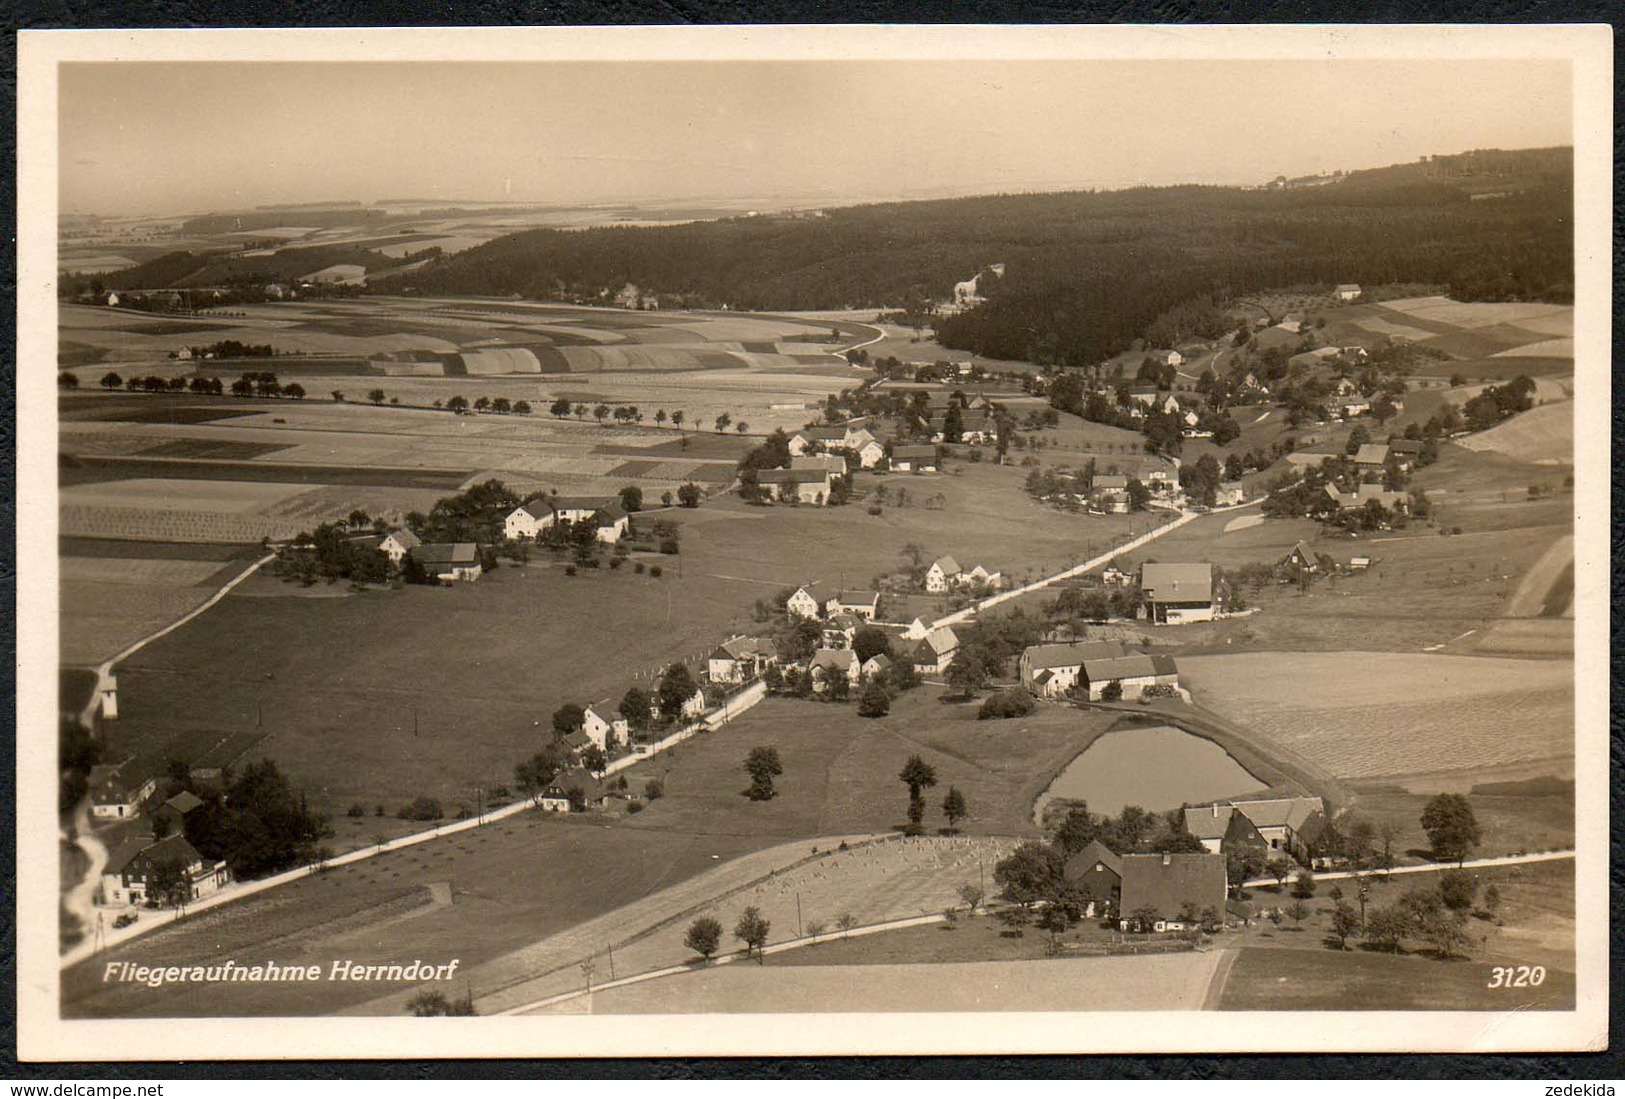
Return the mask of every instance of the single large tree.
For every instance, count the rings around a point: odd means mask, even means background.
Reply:
[[[950,831],[957,831],[956,826],[959,821],[966,818],[968,814],[967,804],[963,795],[956,787],[950,786],[944,798],[942,808]]]
[[[865,685],[860,695],[857,710],[859,716],[869,718],[882,717],[888,715],[891,699],[885,685],[877,679],[870,679]],[[838,681],[844,683],[844,678]]]
[[[763,962],[762,950],[769,935],[770,923],[754,905],[745,909],[734,929],[735,938],[745,943],[747,960],[754,948],[759,964]]]
[[[909,793],[909,804],[908,815],[911,828],[918,829],[923,819],[924,811],[923,789],[937,785],[936,771],[917,754],[909,757],[899,774],[899,779],[907,786]]]
[[[673,663],[666,668],[657,689],[657,703],[662,717],[668,720],[675,720],[681,717],[684,705],[691,700],[698,689],[698,685],[689,669],[683,663]]]
[[[758,801],[768,800],[775,796],[774,779],[784,772],[776,746],[756,746],[750,750],[743,765],[752,780],[747,795],[751,800]]]
[[[1002,898],[1025,908],[1052,896],[1064,879],[1064,863],[1059,852],[1047,845],[1035,841],[1021,844],[1008,858],[999,861],[994,868],[994,881],[1000,888]]]
[[[1467,855],[1481,842],[1481,831],[1469,802],[1463,794],[1442,793],[1433,797],[1424,808],[1420,822],[1429,839],[1430,846],[1435,857],[1441,860],[1463,862]]]
[[[699,917],[692,922],[685,935],[684,945],[707,961],[715,954],[721,942],[722,925],[712,917]]]

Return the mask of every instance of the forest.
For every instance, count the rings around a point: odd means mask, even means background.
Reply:
[[[1458,157],[1353,174],[1321,187],[1251,189],[1198,186],[982,197],[837,208],[818,218],[741,217],[663,227],[528,231],[438,260],[410,275],[413,290],[435,294],[524,296],[532,299],[598,301],[629,282],[675,306],[761,311],[875,307],[913,312],[947,298],[954,284],[997,262],[1006,265],[1003,279],[984,280],[985,304],[939,321],[940,342],[986,356],[1082,366],[1123,350],[1153,322],[1183,304],[1281,286],[1420,282],[1447,286],[1457,300],[1572,300],[1572,152],[1560,149],[1497,154],[1493,169],[1449,166]]]

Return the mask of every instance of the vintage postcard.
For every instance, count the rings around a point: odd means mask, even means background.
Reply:
[[[1605,1045],[1612,38],[1607,27],[884,27],[25,33],[20,41],[19,606],[20,1055],[26,1059],[887,1053],[1587,1050]]]

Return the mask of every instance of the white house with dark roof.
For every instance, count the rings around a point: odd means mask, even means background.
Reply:
[[[409,551],[409,556],[431,577],[444,583],[454,583],[459,581],[472,582],[480,578],[482,571],[477,544],[471,543],[423,543]]]
[[[735,684],[744,683],[762,674],[768,666],[777,664],[779,660],[776,644],[771,638],[737,636],[722,643],[708,656],[707,675],[712,683]]]
[[[627,743],[630,733],[629,722],[621,712],[615,708],[610,700],[603,700],[585,708],[581,731],[597,747],[607,751],[617,743]]]
[[[790,497],[802,504],[821,506],[827,503],[832,486],[829,468],[788,468],[759,470],[756,474],[758,485],[775,499]]]
[[[939,460],[936,446],[927,444],[894,446],[891,458],[891,469],[900,472],[936,472],[939,467]]]
[[[1347,302],[1356,300],[1362,295],[1362,289],[1360,284],[1340,284],[1335,287],[1334,296],[1340,301]]]
[[[916,671],[922,674],[941,674],[945,672],[956,654],[959,644],[957,636],[950,626],[932,628],[916,643],[910,656]]]
[[[156,792],[157,782],[155,777],[122,772],[122,765],[99,765],[92,768],[88,776],[92,816],[99,819],[127,819],[138,815],[144,803]]]
[[[824,453],[793,456],[789,468],[794,471],[826,472],[831,478],[844,476],[849,472],[846,458],[841,454]]]
[[[1087,660],[1116,658],[1126,655],[1127,651],[1121,642],[1113,640],[1099,640],[1057,644],[1034,645],[1024,650],[1018,660],[1021,685],[1033,694],[1045,698],[1062,698],[1077,687],[1081,681],[1083,665]]]
[[[880,595],[877,591],[863,590],[848,590],[837,593],[825,603],[825,614],[845,613],[866,621],[873,621],[877,616],[880,603]]]
[[[861,623],[855,616],[838,611],[824,621],[822,629],[822,643],[826,648],[837,649],[848,649],[853,646],[856,633]]]
[[[1173,625],[1212,620],[1221,608],[1217,599],[1213,568],[1210,563],[1145,563],[1141,569],[1140,586],[1143,592],[1148,616],[1153,623]]]
[[[401,565],[409,552],[421,544],[421,539],[410,530],[405,528],[394,528],[384,534],[376,548],[382,552],[397,566]]]
[[[822,693],[835,678],[844,678],[850,687],[856,687],[861,677],[861,667],[855,652],[848,648],[837,649],[821,648],[815,652],[809,663],[809,673],[814,691]]]
[[[810,582],[799,587],[787,598],[786,611],[791,618],[818,619],[823,615],[825,606],[827,586],[821,582]]]
[[[101,903],[112,906],[142,905],[149,899],[154,871],[163,866],[180,867],[188,900],[198,900],[213,894],[230,881],[230,870],[224,861],[206,859],[183,837],[177,834],[156,841],[147,835],[129,838],[111,855],[101,874]]]
[[[947,592],[950,588],[958,585],[962,570],[957,562],[949,555],[935,560],[926,571],[924,579],[925,590],[929,593],[938,594]]]

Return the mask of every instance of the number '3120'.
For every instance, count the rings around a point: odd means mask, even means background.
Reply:
[[[1520,966],[1496,967],[1491,969],[1487,987],[1491,989],[1533,987],[1541,985],[1546,977],[1546,969],[1542,966],[1518,965]]]

